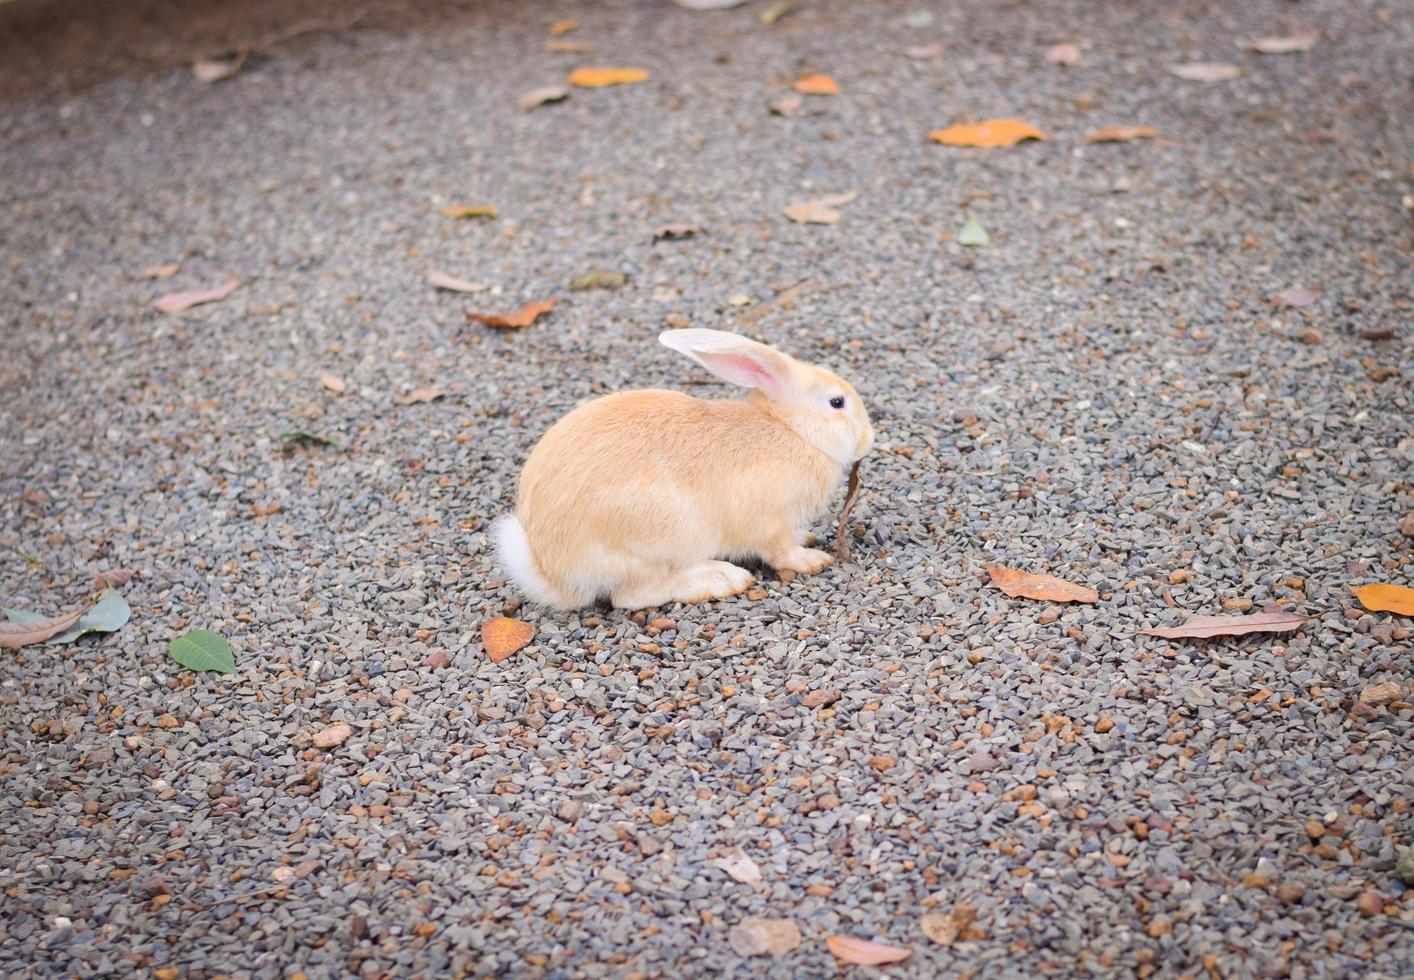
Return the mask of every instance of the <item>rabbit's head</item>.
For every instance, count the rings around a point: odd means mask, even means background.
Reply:
[[[693,328],[672,330],[659,334],[661,343],[684,354],[723,380],[753,389],[752,398],[758,399],[762,408],[807,442],[845,466],[867,455],[875,439],[867,412],[853,385],[827,369],[799,361],[775,349],[730,332]]]

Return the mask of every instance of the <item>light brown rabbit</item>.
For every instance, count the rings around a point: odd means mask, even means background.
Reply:
[[[723,598],[742,592],[754,581],[750,572],[723,559],[762,559],[774,567],[808,575],[830,564],[830,555],[801,545],[806,527],[822,513],[847,467],[870,450],[874,438],[868,415],[854,388],[837,375],[735,334],[707,329],[680,329],[660,334],[661,343],[686,355],[722,379],[753,389],[744,399],[706,400],[667,390],[639,390],[605,396],[579,406],[551,427],[536,445],[521,473],[515,515],[500,518],[491,530],[502,562],[526,596],[560,609],[583,606],[607,594],[615,607],[634,609]]]

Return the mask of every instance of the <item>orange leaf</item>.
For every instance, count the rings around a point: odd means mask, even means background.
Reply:
[[[928,138],[948,146],[993,148],[1011,146],[1026,140],[1043,140],[1047,137],[1034,127],[1019,120],[1011,119],[993,119],[974,124],[961,124],[928,133]]]
[[[800,94],[830,96],[839,94],[840,90],[838,83],[830,76],[817,74],[805,76],[796,80],[791,87]]]
[[[1092,589],[1074,584],[1049,575],[1029,573],[998,565],[988,564],[983,566],[989,574],[992,583],[1009,596],[1056,602],[1077,602],[1093,604],[1098,601],[1098,593]]]
[[[551,23],[548,29],[548,33],[552,35],[559,35],[571,32],[577,29],[581,26],[581,22],[577,20],[559,20]]]
[[[520,310],[513,314],[503,315],[468,313],[468,318],[490,327],[504,329],[520,329],[530,326],[542,315],[552,310],[557,302],[553,299],[526,303]]]
[[[909,948],[897,947],[845,936],[835,936],[827,937],[827,947],[839,959],[848,963],[860,965],[880,965],[898,962],[908,958],[913,951]]]
[[[641,69],[580,67],[570,74],[567,79],[569,84],[584,88],[596,88],[637,82],[645,80],[649,77],[649,73]]]
[[[1255,633],[1278,633],[1292,631],[1301,625],[1308,617],[1285,610],[1274,610],[1255,614],[1235,616],[1194,616],[1179,627],[1141,630],[1140,634],[1172,639],[1196,638],[1201,639],[1226,636],[1239,636]]]
[[[571,54],[582,54],[591,52],[596,48],[593,43],[583,41],[567,40],[548,40],[543,43],[543,47],[547,52]]]
[[[1156,129],[1149,126],[1135,125],[1106,127],[1088,134],[1085,138],[1085,143],[1116,142],[1125,142],[1137,139],[1153,139],[1159,137]]]
[[[482,629],[482,639],[489,658],[494,663],[499,663],[527,645],[534,635],[534,627],[530,624],[505,617],[496,617],[484,623]]]
[[[1353,589],[1356,596],[1365,608],[1372,611],[1388,611],[1404,616],[1414,616],[1414,589],[1390,584],[1372,584]]]

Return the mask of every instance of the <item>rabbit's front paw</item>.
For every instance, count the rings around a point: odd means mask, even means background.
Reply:
[[[777,570],[789,570],[799,574],[813,574],[822,570],[833,562],[833,557],[826,552],[816,549],[795,546],[768,558],[769,563]]]

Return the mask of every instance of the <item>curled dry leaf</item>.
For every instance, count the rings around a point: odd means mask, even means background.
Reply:
[[[527,645],[534,636],[534,628],[531,624],[506,617],[496,617],[484,623],[481,632],[483,642],[489,658],[494,663],[500,663]]]
[[[472,205],[462,205],[449,205],[439,208],[439,213],[449,218],[458,219],[478,218],[493,219],[497,217],[498,212],[494,206],[484,204]]]
[[[347,387],[344,381],[335,375],[328,373],[322,373],[318,378],[325,389],[337,394],[341,394],[345,392]]]
[[[1052,602],[1077,602],[1091,604],[1098,602],[1098,594],[1095,590],[1068,582],[1054,576],[1030,573],[994,564],[985,564],[985,568],[994,584],[1011,598],[1019,597]]]
[[[1321,289],[1309,289],[1301,287],[1292,287],[1272,295],[1271,304],[1278,307],[1294,307],[1298,308],[1311,305],[1319,298],[1322,293]]]
[[[477,313],[467,313],[468,318],[492,328],[503,329],[520,329],[530,326],[541,316],[551,311],[557,302],[553,299],[525,303],[515,314],[500,315]]]
[[[736,881],[747,884],[755,884],[762,881],[761,871],[755,861],[740,848],[733,848],[711,863],[725,872]]]
[[[221,285],[209,288],[179,292],[166,295],[154,301],[153,306],[160,311],[167,313],[180,313],[199,305],[216,302],[229,296],[239,285],[239,280],[232,280]]]
[[[164,265],[148,267],[138,274],[137,278],[154,280],[170,278],[179,270],[179,263],[170,263]]]
[[[1184,80],[1204,82],[1213,82],[1233,80],[1241,76],[1243,69],[1234,65],[1222,63],[1209,63],[1198,62],[1174,66],[1169,69],[1170,74]]]
[[[1085,143],[1118,142],[1126,142],[1138,139],[1156,139],[1159,134],[1154,127],[1139,125],[1105,127],[1092,132],[1085,137]]]
[[[649,77],[649,72],[641,69],[614,67],[581,67],[572,72],[567,79],[568,84],[584,88],[595,88],[634,83],[645,80]]]
[[[432,402],[445,396],[446,392],[439,386],[416,388],[405,395],[395,395],[395,400],[398,404],[407,405]]]
[[[18,649],[25,646],[44,642],[74,626],[86,611],[87,606],[58,617],[33,619],[27,617],[20,620],[0,623],[0,649]],[[7,610],[6,615],[19,615]]]
[[[740,956],[780,955],[795,949],[801,944],[801,935],[798,927],[792,920],[783,918],[747,917],[728,932],[728,940],[733,950]]]
[[[834,935],[827,938],[826,942],[830,952],[843,962],[859,965],[875,966],[899,962],[908,958],[912,952],[911,948],[893,946],[845,936]]]
[[[1320,37],[1319,32],[1314,30],[1301,30],[1284,37],[1269,37],[1236,42],[1240,49],[1264,54],[1275,55],[1305,52],[1314,47]]]
[[[100,572],[95,576],[93,587],[94,591],[102,591],[109,588],[115,588],[126,584],[138,575],[138,570],[130,567],[108,569]]]
[[[972,906],[960,902],[955,904],[951,913],[934,913],[922,915],[919,920],[920,928],[929,939],[936,943],[946,946],[950,946],[959,939],[982,938],[971,933],[979,933],[973,927],[977,914]]]
[[[1065,66],[1073,66],[1080,63],[1082,56],[1078,46],[1067,41],[1049,46],[1044,53],[1044,59],[1047,63]]]
[[[1299,627],[1309,617],[1288,611],[1274,610],[1253,614],[1234,616],[1194,616],[1179,627],[1140,630],[1140,635],[1148,635],[1171,639],[1195,638],[1200,639],[1229,636],[1240,636],[1255,633],[1279,633],[1292,631]]]
[[[485,291],[490,288],[488,284],[472,282],[435,270],[430,270],[427,276],[428,283],[437,288],[460,293],[473,293]]]
[[[830,76],[819,74],[814,74],[799,78],[791,85],[794,91],[803,95],[833,96],[839,94],[840,90],[838,83]]]
[[[549,35],[560,35],[568,33],[578,29],[581,25],[581,21],[570,19],[553,21],[549,26],[548,31]]]
[[[929,132],[927,138],[944,145],[960,147],[980,147],[987,148],[1008,147],[1027,140],[1046,140],[1045,134],[1027,123],[1014,119],[994,119],[972,124],[960,124]]]
[[[520,111],[527,112],[547,103],[557,102],[567,99],[570,93],[569,87],[563,85],[552,85],[534,88],[519,98],[516,105]]]
[[[1353,590],[1357,598],[1366,609],[1372,611],[1386,611],[1405,616],[1414,616],[1414,588],[1410,588],[1391,584],[1382,583],[1362,586]]]
[[[606,268],[596,268],[574,278],[569,286],[572,291],[582,291],[599,288],[606,289],[619,289],[627,283],[627,276],[620,271]]]
[[[586,54],[595,50],[595,45],[588,41],[558,40],[548,40],[543,43],[543,49],[548,52],[566,54]]]
[[[838,561],[845,562],[850,560],[850,551],[848,537],[848,519],[859,494],[861,460],[855,460],[849,474],[846,495],[835,530],[834,554]]]
[[[654,230],[651,240],[656,243],[661,240],[675,240],[697,236],[700,230],[698,225],[684,222],[663,225]]]

